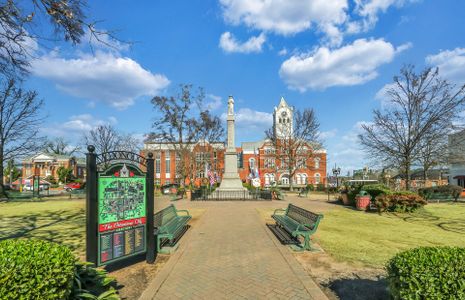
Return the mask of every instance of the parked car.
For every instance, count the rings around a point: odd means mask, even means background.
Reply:
[[[83,188],[83,185],[81,183],[77,182],[75,182],[67,184],[63,187],[65,191],[70,192],[73,190],[75,190]]]
[[[48,190],[50,186],[48,185],[50,184],[40,184],[39,187],[39,191]],[[33,191],[33,186],[31,185],[24,185],[23,187],[23,191]]]

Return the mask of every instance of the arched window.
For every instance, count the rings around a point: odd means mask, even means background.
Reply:
[[[282,174],[280,177],[280,181],[282,185],[289,185],[289,175],[287,174]]]
[[[321,175],[319,173],[315,173],[314,178],[315,178],[315,182],[316,184],[320,184],[321,182]]]

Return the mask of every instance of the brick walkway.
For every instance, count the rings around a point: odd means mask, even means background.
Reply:
[[[280,245],[269,232],[256,210],[257,204],[240,202],[209,203],[207,210],[185,239],[181,241],[181,245],[177,252],[170,258],[171,267],[166,266],[144,293],[141,299],[291,299],[325,299],[324,295],[300,266],[286,247]]]

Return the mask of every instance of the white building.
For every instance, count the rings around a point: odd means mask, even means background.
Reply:
[[[450,184],[459,185],[465,189],[465,129],[459,132],[451,135],[449,135],[449,165],[449,180]]]

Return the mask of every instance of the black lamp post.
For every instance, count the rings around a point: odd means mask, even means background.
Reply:
[[[336,163],[334,167],[332,170],[333,175],[336,177],[336,188],[338,188],[338,175],[340,174],[341,170],[341,168],[340,167],[336,167]]]

